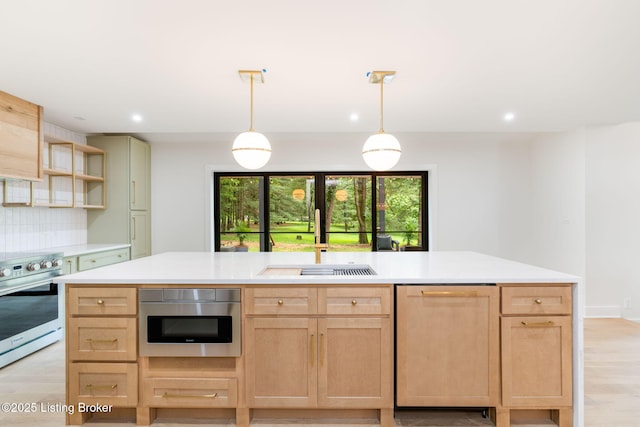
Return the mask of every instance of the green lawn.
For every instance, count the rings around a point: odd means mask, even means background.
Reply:
[[[271,232],[271,236],[275,244],[272,249],[274,252],[289,251],[297,251],[312,252],[314,249],[315,238],[313,228],[307,233],[307,222],[289,222],[281,225],[272,225]],[[329,239],[330,251],[371,251],[371,234],[367,232],[367,237],[369,244],[358,244],[358,234],[353,227],[348,233],[344,233],[344,224],[332,224]],[[258,225],[251,225],[251,232],[248,232],[245,241],[250,251],[259,251],[259,238]],[[234,244],[238,244],[238,238],[236,233],[224,233],[221,236],[222,243],[227,242]],[[394,240],[402,241],[400,236],[393,236]]]

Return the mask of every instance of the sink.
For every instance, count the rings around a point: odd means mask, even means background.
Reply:
[[[259,275],[317,276],[371,276],[377,274],[370,265],[364,264],[309,264],[307,265],[271,265],[266,267]]]

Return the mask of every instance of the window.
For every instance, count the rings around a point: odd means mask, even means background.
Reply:
[[[415,250],[428,250],[427,203],[427,172],[377,173],[272,173],[218,173],[214,174],[215,198],[214,206],[215,236],[215,251],[313,251],[316,227],[320,230],[320,241],[330,245],[330,251]],[[315,225],[315,209],[320,209],[322,221]]]

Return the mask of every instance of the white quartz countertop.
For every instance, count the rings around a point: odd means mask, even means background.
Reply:
[[[43,249],[43,251],[54,252],[62,252],[64,255],[64,257],[76,256],[86,254],[106,251],[111,250],[127,248],[131,246],[130,244],[118,244],[114,243],[100,244],[80,244],[54,247]]]
[[[368,264],[378,273],[372,276],[270,275],[260,275],[266,267],[283,266],[314,265],[314,253],[252,253],[168,252],[61,277],[59,281],[68,283],[105,284],[314,284],[368,284],[379,283],[432,284],[525,283],[578,283],[579,277],[534,266],[473,252],[328,252],[322,254],[322,264]]]

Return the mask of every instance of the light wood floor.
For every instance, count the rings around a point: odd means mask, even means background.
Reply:
[[[585,427],[640,427],[640,324],[619,319],[585,319]],[[0,410],[0,427],[27,426],[58,427],[64,426],[64,413],[56,411],[55,405],[64,403],[64,343],[57,343],[39,352],[0,370],[0,403],[7,402],[36,404],[36,413],[7,413]],[[475,426],[492,425],[475,413],[468,413],[453,419],[445,415],[426,418],[412,413],[399,416],[396,421],[396,426]],[[261,427],[303,425],[307,427],[317,426],[321,427],[344,426],[370,427],[376,425],[373,421],[312,424],[293,420],[284,421],[280,424],[274,424],[270,421],[253,420],[251,425]],[[136,424],[126,422],[122,423],[90,422],[88,426],[109,427],[129,427]],[[156,427],[166,427],[196,425],[200,426],[204,424],[165,422],[159,420],[152,425]],[[214,426],[234,426],[232,421],[222,421]],[[42,403],[49,412],[43,412]]]

